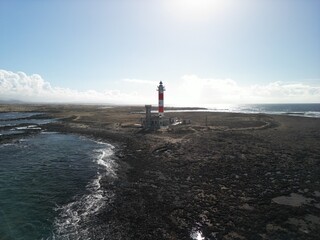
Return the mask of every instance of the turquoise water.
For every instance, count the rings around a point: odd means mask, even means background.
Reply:
[[[18,143],[0,145],[0,239],[74,239],[80,236],[84,237],[90,227],[91,217],[103,207],[107,199],[112,198],[112,192],[103,191],[100,187],[100,179],[105,175],[116,177],[114,171],[116,166],[112,158],[112,145],[100,143],[75,135],[70,135],[55,133],[40,133],[24,139],[20,139]]]

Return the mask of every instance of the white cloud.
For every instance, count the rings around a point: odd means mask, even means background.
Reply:
[[[302,83],[271,82],[271,83],[261,85],[258,84],[250,86],[242,86],[232,79],[224,79],[202,78],[195,75],[184,75],[181,79],[173,88],[166,88],[170,90],[170,94],[167,98],[167,102],[175,102],[181,105],[192,106],[199,106],[215,104],[226,104],[249,103],[315,103],[320,102],[320,86],[312,86]]]
[[[5,100],[8,99],[13,99],[27,101],[56,102],[100,103],[115,103],[124,104],[129,103],[133,104],[142,103],[146,101],[141,94],[134,92],[124,92],[117,90],[95,91],[96,90],[79,91],[67,88],[56,87],[52,87],[50,83],[45,81],[40,75],[34,74],[29,76],[22,72],[15,73],[10,71],[0,70],[0,98]]]
[[[255,97],[256,99],[260,99],[260,103],[263,99],[273,103],[280,102],[292,103],[307,102],[311,103],[311,102],[315,103],[320,101],[320,86],[312,86],[302,83],[287,83],[278,81],[278,82],[269,83],[269,84],[261,86],[257,85],[251,87],[251,95]]]
[[[264,85],[258,84],[250,86],[243,86],[234,80],[228,79],[201,78],[195,75],[186,75],[176,81],[163,81],[167,89],[165,93],[165,104],[171,105],[190,106],[204,106],[214,104],[260,103],[308,103],[320,101],[320,86],[313,86],[303,83],[272,82]],[[112,90],[98,91],[94,90],[80,91],[67,88],[54,87],[39,75],[35,74],[29,76],[22,72],[15,73],[10,71],[0,70],[0,99],[14,99],[26,101],[57,102],[106,103],[131,104],[157,104],[157,98],[156,87],[160,81],[155,81],[136,79],[126,79],[119,81],[122,85],[121,89],[130,89],[126,91],[110,89]]]

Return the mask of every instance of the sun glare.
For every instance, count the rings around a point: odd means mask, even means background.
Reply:
[[[168,6],[169,10],[171,13],[173,15],[177,18],[184,21],[200,21],[208,19],[208,18],[213,16],[219,12],[220,11],[224,1],[218,0],[170,0],[172,1],[168,1]]]

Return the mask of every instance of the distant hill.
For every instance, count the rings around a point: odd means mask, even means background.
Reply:
[[[31,101],[25,101],[13,99],[6,100],[2,99],[0,99],[0,104],[41,104],[50,105],[63,104],[80,105],[94,105],[109,106],[113,106],[117,105],[121,106],[121,105],[121,104],[107,103],[96,103],[78,102],[51,102]],[[127,106],[127,104],[123,104],[122,105],[126,106]]]
[[[16,100],[12,99],[13,100],[0,100],[0,104],[25,104],[26,102],[20,100]]]

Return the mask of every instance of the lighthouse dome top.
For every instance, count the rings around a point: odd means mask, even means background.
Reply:
[[[162,82],[161,80],[157,88],[157,91],[161,92],[165,91],[165,87]]]

